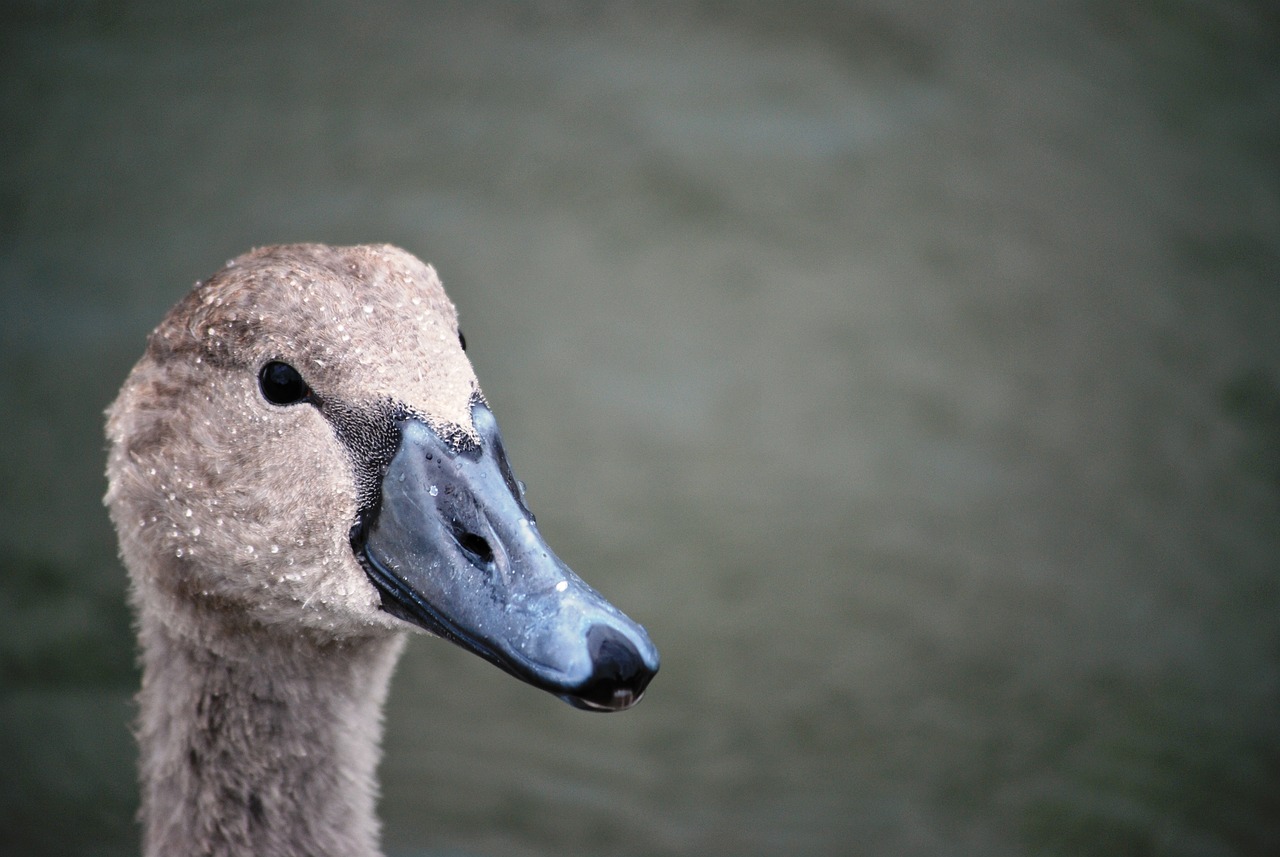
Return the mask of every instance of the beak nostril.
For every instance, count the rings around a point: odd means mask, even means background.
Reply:
[[[494,559],[494,552],[488,540],[477,534],[455,527],[452,531],[453,538],[462,550],[470,556],[478,563],[484,565],[492,563]]]

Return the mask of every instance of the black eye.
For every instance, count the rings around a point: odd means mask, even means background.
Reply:
[[[310,390],[298,371],[287,363],[273,361],[265,364],[259,372],[259,383],[263,397],[269,402],[279,405],[287,405],[306,400],[310,395]]]
[[[458,336],[461,347],[465,352],[467,348],[466,340],[461,330],[458,331]]]

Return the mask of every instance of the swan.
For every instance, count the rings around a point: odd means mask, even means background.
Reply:
[[[648,633],[575,575],[546,545],[504,454],[501,436],[464,351],[455,311],[432,267],[390,245],[344,247],[298,244],[260,248],[236,259],[188,293],[161,321],[107,413],[107,504],[128,574],[143,674],[137,702],[143,848],[145,855],[378,855],[375,775],[388,683],[410,629],[445,638],[583,710],[618,711],[637,703],[660,663]]]

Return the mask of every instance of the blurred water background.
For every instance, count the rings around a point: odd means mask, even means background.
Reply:
[[[652,630],[664,667],[638,710],[588,717],[437,640],[415,640],[393,684],[383,772],[385,843],[392,855],[1263,855],[1280,853],[1280,17],[1270,2],[1138,2],[468,3],[6,2],[0,10],[0,566],[0,853],[113,856],[137,851],[130,697],[137,680],[121,569],[103,506],[101,415],[156,322],[190,285],[249,247],[285,241],[395,242],[436,265],[460,309],[472,357],[549,540],[580,573]]]

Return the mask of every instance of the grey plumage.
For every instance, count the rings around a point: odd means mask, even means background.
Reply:
[[[469,430],[466,406],[479,387],[457,341],[456,314],[432,269],[397,248],[300,246],[263,249],[237,259],[182,300],[159,325],[109,413],[108,504],[130,577],[145,675],[139,701],[144,851],[149,855],[372,855],[379,849],[374,804],[382,705],[406,625],[380,611],[378,595],[351,553],[347,531],[355,513],[353,462],[314,409],[279,409],[261,400],[254,370],[265,359],[286,356],[343,401],[369,405],[396,394],[460,433]]]
[[[144,673],[139,705],[144,853],[148,855],[376,855],[379,827],[374,811],[383,701],[410,622],[440,630],[524,678],[585,707],[617,710],[637,701],[658,662],[647,635],[560,565],[550,565],[551,583],[531,595],[546,604],[530,631],[571,652],[565,663],[586,663],[586,673],[537,672],[447,621],[386,563],[375,579],[358,551],[361,522],[376,514],[377,487],[400,419],[414,419],[427,428],[414,434],[449,451],[477,448],[483,442],[472,416],[482,395],[459,341],[456,313],[432,268],[397,248],[296,245],[261,249],[241,257],[192,290],[162,321],[108,412],[108,505],[130,578]],[[441,555],[482,577],[493,563],[521,561],[489,533],[453,532]],[[266,399],[258,375],[271,361],[288,361],[309,383],[307,401],[289,407]],[[535,548],[541,543],[529,515],[508,528]],[[396,617],[384,609],[388,597],[408,599]],[[509,508],[523,510],[522,501],[506,497]]]

